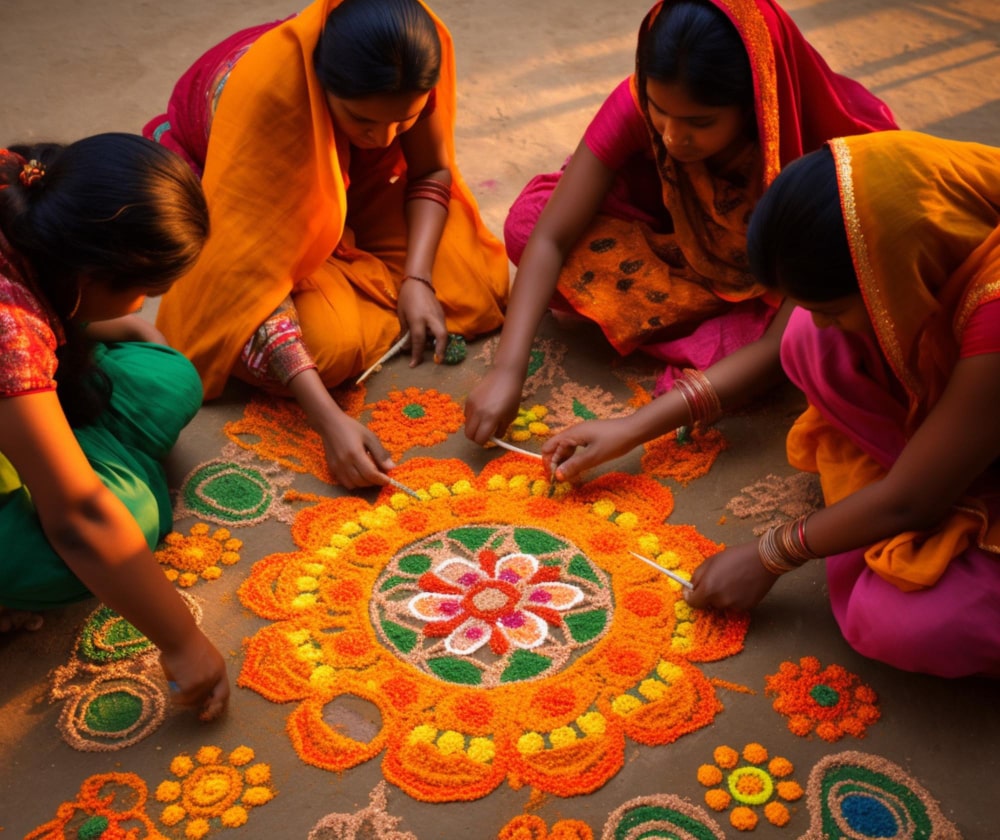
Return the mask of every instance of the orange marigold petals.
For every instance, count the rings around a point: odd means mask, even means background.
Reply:
[[[704,764],[698,768],[697,774],[697,778],[700,783],[705,786],[711,786],[716,785],[722,782],[724,778],[722,772],[717,766]]]
[[[768,769],[772,776],[783,777],[790,775],[793,771],[793,765],[787,759],[780,757],[773,757],[768,764]]]
[[[730,821],[733,827],[741,831],[749,831],[755,829],[758,823],[758,815],[749,807],[739,806],[730,813]]]
[[[800,659],[798,664],[787,662],[782,663],[777,673],[765,677],[765,691],[774,697],[773,708],[788,718],[788,729],[801,738],[812,733],[829,742],[837,741],[846,734],[863,738],[869,726],[880,718],[875,692],[840,665],[831,665],[824,668],[816,657],[807,656]]]
[[[543,819],[535,815],[519,815],[510,820],[499,832],[497,840],[545,840],[548,836],[548,827]]]
[[[779,796],[786,801],[795,801],[801,798],[804,793],[803,789],[797,782],[791,781],[781,781],[776,786]]]
[[[407,387],[401,391],[396,389],[390,391],[387,398],[374,404],[368,427],[379,439],[397,461],[406,451],[415,446],[433,446],[446,440],[449,435],[459,430],[464,422],[464,412],[461,406],[448,395],[433,389],[423,390],[416,387]]]
[[[239,561],[238,541],[232,540],[228,529],[220,528],[211,533],[208,524],[198,522],[190,528],[188,536],[175,532],[168,533],[154,555],[160,564],[169,567],[164,570],[168,577],[183,587],[189,587],[201,580],[216,580],[223,574],[220,565],[232,565]]]
[[[706,792],[706,803],[716,810],[724,810],[733,805],[730,815],[730,823],[739,830],[750,830],[756,827],[759,819],[757,809],[762,809],[762,813],[774,825],[784,825],[791,818],[784,802],[799,800],[803,794],[802,788],[792,780],[777,781],[776,775],[788,776],[794,769],[789,761],[779,756],[769,759],[767,749],[760,743],[749,743],[739,752],[728,746],[720,746],[712,753],[717,765],[701,765],[697,775],[699,782],[711,789]]]
[[[623,606],[640,617],[651,617],[659,615],[664,607],[663,601],[654,593],[641,590],[629,592],[623,602]]]
[[[807,717],[799,715],[795,715],[788,718],[788,728],[792,733],[801,737],[807,736],[812,730],[814,726],[814,722]]]
[[[385,486],[371,502],[353,495],[321,499],[298,513],[291,531],[298,549],[259,560],[238,590],[243,605],[270,623],[247,639],[239,683],[274,701],[294,703],[286,728],[295,751],[307,764],[338,772],[381,755],[383,776],[421,802],[456,801],[482,798],[504,782],[566,797],[591,792],[610,780],[623,766],[627,742],[663,745],[709,724],[722,708],[715,688],[696,665],[739,653],[748,625],[748,616],[688,609],[677,586],[643,564],[624,561],[626,549],[638,549],[687,575],[720,547],[690,527],[663,523],[674,497],[648,477],[611,473],[578,487],[552,487],[537,461],[511,453],[493,458],[478,475],[458,460],[413,458],[396,466],[392,476],[418,493],[417,499]],[[362,737],[332,723],[347,696],[372,704],[375,737]],[[565,820],[564,833],[585,830]]]
[[[724,769],[730,769],[736,766],[739,760],[739,753],[730,747],[726,746],[719,746],[713,753],[713,758],[720,767]]]
[[[764,814],[770,823],[776,826],[781,827],[787,825],[791,818],[790,814],[786,806],[773,800],[764,807]]]
[[[717,789],[706,791],[705,798],[706,804],[712,809],[720,812],[726,810],[729,806],[732,800],[730,794],[723,790]]]
[[[225,424],[223,430],[234,443],[253,452],[267,462],[278,462],[288,469],[301,473],[308,472],[329,484],[335,483],[326,461],[325,452],[321,436],[309,424],[303,411],[293,399],[253,398],[247,405],[242,418]]]
[[[580,820],[570,819],[556,821],[550,830],[548,840],[593,840],[594,835],[592,830],[587,824]]]
[[[25,836],[25,840],[49,840],[53,838],[78,837],[81,818],[96,816],[105,820],[104,836],[141,836],[151,838],[164,837],[156,828],[152,819],[146,812],[148,789],[145,782],[138,776],[132,773],[107,773],[90,776],[81,785],[75,799],[61,804],[54,819],[35,829]]]
[[[641,460],[642,471],[647,474],[670,478],[684,485],[695,479],[706,475],[719,455],[728,445],[721,432],[717,428],[700,429],[696,428],[679,441],[676,431],[656,438],[645,445],[645,453]]]

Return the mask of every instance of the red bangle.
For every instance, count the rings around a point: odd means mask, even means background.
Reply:
[[[405,202],[417,199],[423,199],[435,202],[448,209],[451,197],[451,185],[429,178],[413,180],[407,184],[405,195]]]

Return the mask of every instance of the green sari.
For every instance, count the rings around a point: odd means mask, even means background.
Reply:
[[[184,356],[167,346],[140,342],[97,344],[94,357],[113,385],[109,408],[94,424],[73,430],[93,469],[109,489],[125,504],[140,526],[152,550],[173,525],[172,506],[162,462],[201,405],[202,391],[198,373]],[[15,609],[47,609],[91,597],[91,594],[48,543],[29,492],[8,460],[0,454],[0,605]]]

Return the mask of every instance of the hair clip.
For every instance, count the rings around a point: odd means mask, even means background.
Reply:
[[[45,172],[44,165],[38,161],[33,159],[24,164],[19,176],[21,183],[26,187],[31,187],[38,183],[42,178]]]

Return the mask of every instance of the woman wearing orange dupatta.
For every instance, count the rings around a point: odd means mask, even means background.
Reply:
[[[404,330],[410,333],[411,366],[420,362],[426,340],[440,362],[450,332],[470,337],[499,327],[510,281],[502,244],[485,229],[472,196],[454,165],[455,73],[452,43],[446,27],[417,0],[318,0],[292,19],[237,34],[205,55],[177,84],[168,113],[150,123],[144,132],[181,152],[197,167],[204,162],[203,183],[212,218],[212,237],[194,270],[179,281],[161,303],[157,326],[200,370],[207,399],[218,396],[230,374],[297,398],[323,439],[332,473],[346,488],[384,483],[392,463],[376,436],[341,411],[327,390],[372,365]]]
[[[1000,675],[1000,427],[994,413],[1000,402],[1000,148],[938,139],[911,131],[839,139],[785,169],[758,205],[749,232],[750,257],[758,277],[799,305],[784,334],[780,358],[789,377],[806,393],[809,406],[788,435],[788,455],[793,466],[819,473],[827,507],[801,520],[773,528],[756,544],[734,547],[709,559],[694,575],[691,605],[748,608],[759,602],[780,575],[816,557],[825,557],[832,610],[848,642],[863,654],[903,669],[945,676]]]
[[[623,355],[640,348],[668,362],[657,391],[665,391],[681,368],[705,369],[761,338],[773,318],[772,336],[754,348],[762,377],[780,378],[776,349],[786,313],[774,318],[779,301],[752,278],[745,253],[746,224],[752,207],[782,166],[833,137],[896,127],[888,107],[856,82],[833,72],[774,0],[669,0],[655,5],[640,25],[635,73],[620,84],[603,105],[562,172],[533,179],[514,204],[505,225],[505,244],[519,270],[493,368],[466,401],[466,435],[482,444],[507,425],[516,412],[536,329],[547,306],[575,311],[598,324],[611,344]],[[573,428],[572,446],[586,447],[567,468],[572,473],[622,453],[643,441],[690,421],[688,403],[669,393],[652,408],[620,423],[589,423]],[[729,383],[711,378],[727,408],[739,402],[744,382]]]

